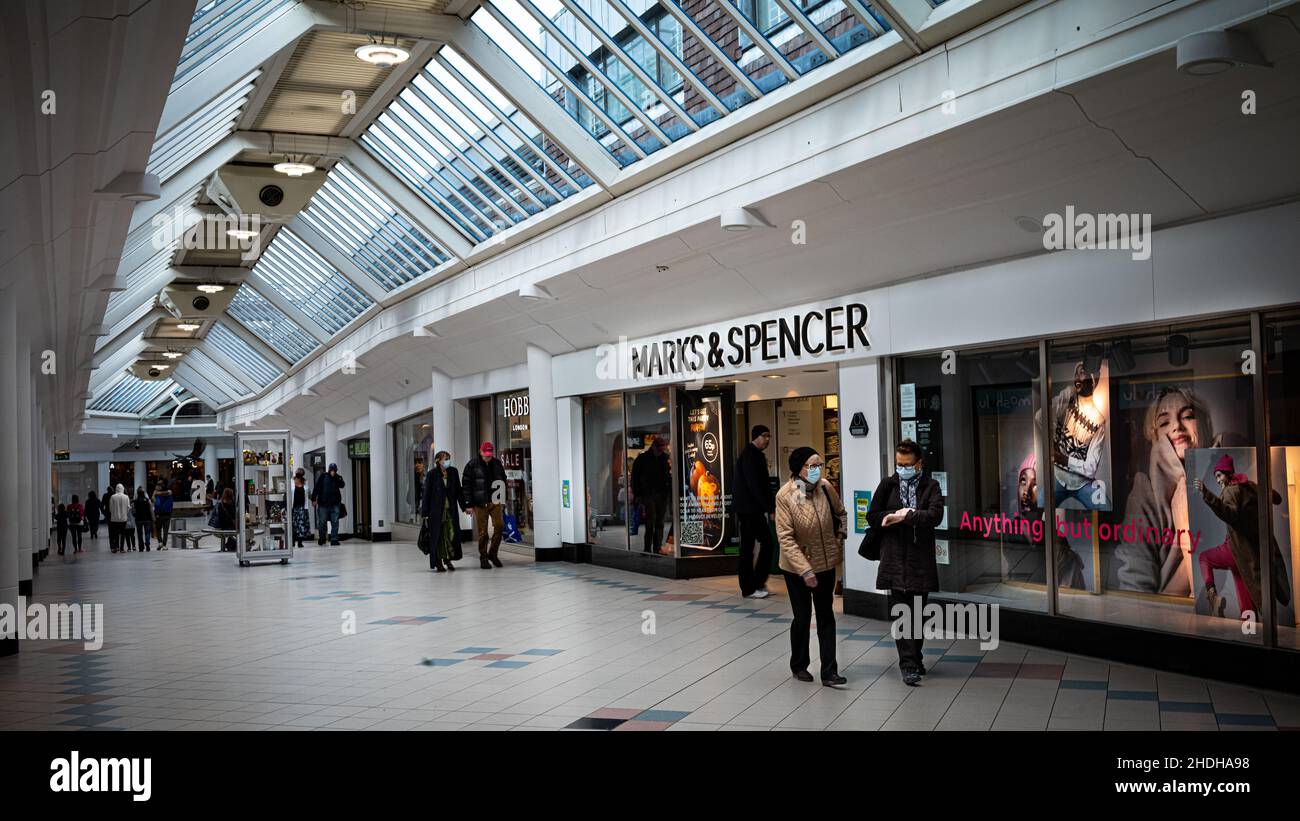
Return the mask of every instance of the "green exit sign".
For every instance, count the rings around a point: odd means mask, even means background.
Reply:
[[[70,461],[70,451],[66,450],[56,450],[53,457],[55,461]]]

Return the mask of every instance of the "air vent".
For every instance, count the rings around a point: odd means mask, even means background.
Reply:
[[[258,215],[265,222],[283,223],[303,210],[326,178],[326,171],[320,170],[298,177],[287,177],[266,167],[254,166],[228,165],[218,171],[207,185],[206,196],[230,215]]]
[[[176,318],[211,318],[220,316],[232,300],[239,287],[239,283],[229,282],[221,283],[222,290],[214,292],[204,292],[203,287],[212,287],[204,283],[174,282],[163,290],[159,297],[160,304]]]

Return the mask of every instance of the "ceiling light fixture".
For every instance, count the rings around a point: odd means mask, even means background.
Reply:
[[[225,291],[225,286],[217,284],[201,284],[196,287],[199,291],[210,294]]]
[[[781,374],[769,374],[764,376],[765,378],[772,379],[780,379],[785,377]]]
[[[402,48],[395,43],[389,44],[379,42],[364,45],[357,48],[354,53],[357,58],[363,61],[382,68],[390,68],[395,65],[402,63],[409,59],[410,54],[406,49]]]
[[[520,287],[518,294],[522,299],[536,301],[554,299],[554,296],[542,286],[530,283]]]
[[[157,200],[161,195],[161,182],[157,175],[145,172],[123,172],[118,175],[105,187],[94,192],[97,196],[114,197],[134,202]]]
[[[297,178],[313,172],[316,170],[315,166],[309,163],[293,160],[277,163],[273,166],[273,170],[277,172],[282,173],[292,178]]]
[[[1192,76],[1208,76],[1222,73],[1236,66],[1247,65],[1262,67],[1273,67],[1265,59],[1251,38],[1244,33],[1233,31],[1210,31],[1189,35],[1178,41],[1176,48],[1176,64],[1178,72]]]
[[[183,357],[185,355],[181,352],[177,351],[167,351],[162,354],[167,359],[175,360]]]
[[[188,332],[197,330],[201,327],[199,324],[191,323],[178,323],[175,327],[179,330]]]
[[[258,237],[260,232],[256,230],[232,228],[227,231],[227,235],[237,240],[244,241],[252,240]]]

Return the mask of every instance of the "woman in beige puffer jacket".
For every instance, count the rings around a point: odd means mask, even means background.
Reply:
[[[817,629],[821,660],[821,677],[823,685],[834,686],[846,683],[846,679],[838,674],[833,596],[837,568],[843,562],[843,541],[846,536],[846,512],[835,489],[821,477],[822,459],[813,448],[800,447],[790,457],[791,478],[778,492],[776,498],[776,528],[780,551],[779,565],[783,573],[793,612],[791,628],[791,670],[796,679],[810,683],[813,679],[809,671],[809,632],[814,608],[817,615]]]

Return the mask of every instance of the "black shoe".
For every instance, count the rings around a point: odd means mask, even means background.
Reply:
[[[496,555],[490,555],[488,558],[492,565],[498,568],[504,567],[502,563]]]
[[[793,671],[793,675],[795,679],[804,682],[813,682],[813,676],[805,670],[803,671]]]
[[[454,567],[450,561],[446,561],[446,570],[450,572],[454,572],[455,568]]]
[[[847,679],[839,674],[826,678],[822,678],[822,684],[829,687],[840,686],[847,684]]]
[[[927,675],[928,672],[924,665],[920,665],[917,671],[919,675],[923,677]]]
[[[480,558],[480,567],[483,569],[492,569],[492,565],[489,562],[487,558]]]
[[[911,670],[903,672],[903,681],[906,685],[915,687],[920,685],[922,680],[921,674],[915,670]]]
[[[330,542],[331,546],[340,546],[340,542],[336,541],[332,541],[334,542]]]

